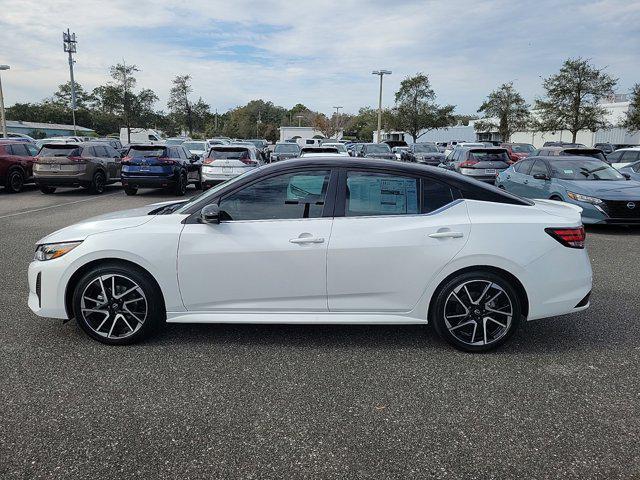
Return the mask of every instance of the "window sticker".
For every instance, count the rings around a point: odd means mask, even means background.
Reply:
[[[349,208],[350,212],[390,214],[418,213],[417,194],[417,183],[416,179],[362,176],[348,178],[349,196]]]

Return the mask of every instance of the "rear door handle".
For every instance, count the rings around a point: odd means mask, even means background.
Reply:
[[[446,231],[442,232],[437,232],[427,235],[431,238],[460,238],[464,237],[462,232],[449,231]]]
[[[294,238],[289,240],[290,243],[297,244],[308,244],[313,243],[317,244],[324,243],[324,238],[320,237],[297,237],[299,238]]]

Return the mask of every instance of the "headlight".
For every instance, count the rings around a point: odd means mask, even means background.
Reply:
[[[580,194],[571,192],[567,192],[567,195],[571,198],[577,201],[588,203],[595,205],[598,205],[604,203],[601,199]]]
[[[75,248],[83,242],[80,241],[73,242],[59,243],[38,245],[36,249],[34,260],[43,261],[54,259],[60,257],[64,255]]]

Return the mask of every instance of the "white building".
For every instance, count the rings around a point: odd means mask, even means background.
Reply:
[[[317,139],[326,139],[325,135],[312,127],[305,127],[288,126],[279,128],[280,133],[280,137],[279,141],[282,142],[289,140],[294,140],[297,142],[298,140]],[[342,139],[343,133],[341,129],[335,138],[339,140]]]

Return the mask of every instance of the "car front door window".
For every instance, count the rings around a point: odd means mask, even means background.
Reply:
[[[222,199],[219,204],[220,210],[224,212],[226,220],[238,221],[318,218],[322,216],[323,210],[325,204],[330,174],[329,170],[293,172],[261,180],[237,191]]]
[[[369,216],[415,214],[419,213],[418,191],[419,181],[415,178],[398,176],[389,174],[364,172],[347,172],[345,216]]]

